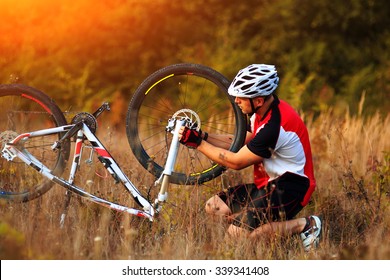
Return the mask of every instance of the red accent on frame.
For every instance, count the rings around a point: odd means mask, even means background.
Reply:
[[[22,139],[26,137],[29,137],[30,135],[30,133],[24,133],[26,134],[22,134],[20,135],[11,142],[12,144],[16,144],[17,143]]]
[[[146,217],[148,216],[143,213],[142,212],[138,212],[137,215],[139,217],[148,218]]]
[[[80,155],[81,151],[82,143],[82,141],[80,141],[76,143],[75,152],[76,155]]]
[[[104,149],[102,148],[96,148],[96,151],[100,156],[108,158],[111,158],[110,154]]]

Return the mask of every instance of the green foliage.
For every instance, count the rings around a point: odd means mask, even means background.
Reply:
[[[378,110],[389,112],[390,50],[390,2],[383,0],[314,1],[304,0],[263,0],[231,1],[206,0],[179,2],[164,0],[124,0],[100,1],[82,0],[71,3],[65,0],[54,1],[46,0],[21,0],[17,1],[5,0],[0,3],[0,13],[2,17],[0,45],[0,83],[22,82],[39,88],[58,100],[62,108],[73,106],[90,108],[92,96],[95,102],[110,98],[114,92],[125,91],[129,96],[146,76],[162,66],[183,61],[201,63],[211,66],[231,79],[239,69],[251,63],[268,63],[277,65],[281,77],[280,96],[289,100],[299,109],[318,113],[330,106],[335,106],[342,110],[348,105],[350,112],[355,113],[362,93],[366,91],[365,114],[370,114]]]

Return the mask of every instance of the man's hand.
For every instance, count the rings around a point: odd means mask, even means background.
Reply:
[[[202,139],[201,135],[201,131],[198,131],[194,129],[191,129],[185,126],[184,126],[180,129],[179,134],[179,142],[190,148],[195,149],[201,144]]]

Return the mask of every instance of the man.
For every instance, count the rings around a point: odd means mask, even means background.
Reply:
[[[239,106],[243,113],[251,115],[251,132],[248,132],[245,145],[235,153],[218,146],[218,143],[205,133],[203,138],[200,132],[182,126],[179,136],[181,143],[189,147],[197,149],[213,161],[232,169],[238,170],[254,165],[254,183],[236,186],[214,196],[206,202],[206,212],[215,215],[226,217],[230,224],[227,232],[233,236],[249,235],[254,238],[275,233],[284,235],[300,233],[305,250],[317,246],[321,231],[321,219],[315,215],[304,218],[294,218],[309,201],[316,184],[314,176],[311,149],[307,129],[298,114],[284,101],[280,100],[274,93],[278,85],[279,80],[275,66],[263,64],[253,64],[239,71],[228,89],[229,94],[235,97],[235,103]]]

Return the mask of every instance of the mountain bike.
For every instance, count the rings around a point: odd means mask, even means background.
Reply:
[[[161,210],[167,198],[169,184],[184,185],[200,185],[218,176],[224,171],[224,167],[212,162],[194,149],[189,149],[178,142],[178,129],[184,125],[213,134],[233,134],[233,140],[230,144],[230,151],[237,151],[245,141],[246,119],[227,92],[229,81],[220,73],[203,65],[185,63],[167,66],[153,73],[142,82],[130,100],[126,117],[126,135],[132,151],[139,162],[145,169],[156,177],[155,185],[160,187],[157,197],[153,199],[143,193],[133,184],[96,135],[98,126],[97,119],[103,112],[111,110],[109,104],[105,101],[94,113],[82,112],[76,113],[69,123],[66,119],[64,113],[52,99],[40,90],[21,84],[0,85],[0,143],[1,147],[0,172],[0,199],[21,202],[27,202],[43,195],[56,183],[67,190],[66,210],[69,204],[70,194],[74,193],[85,199],[112,209],[153,220]],[[98,196],[76,181],[76,175],[82,164],[82,154],[86,151],[90,151],[90,158],[95,155],[116,184],[121,184],[134,199],[139,208],[129,207]]]

